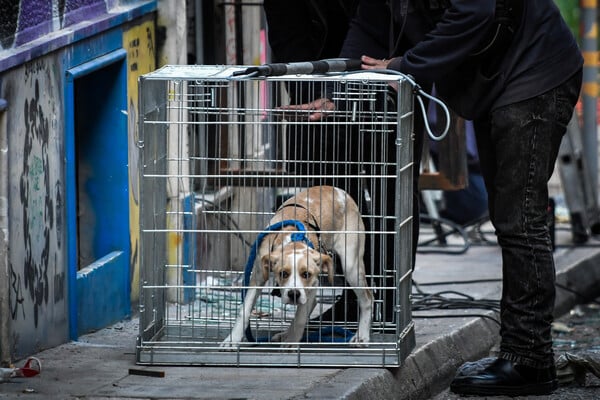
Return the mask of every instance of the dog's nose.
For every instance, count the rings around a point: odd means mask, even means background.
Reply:
[[[296,304],[299,299],[301,295],[300,291],[298,290],[289,290],[288,293],[288,297],[293,304]]]

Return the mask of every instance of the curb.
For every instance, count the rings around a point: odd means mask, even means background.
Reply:
[[[406,359],[401,367],[393,369],[345,369],[319,386],[308,391],[302,398],[313,399],[378,400],[388,399],[401,400],[427,400],[438,394],[448,387],[458,367],[465,362],[489,356],[490,349],[499,342],[498,325],[486,318],[465,317],[465,323],[450,333],[430,342],[417,347]],[[600,289],[597,284],[600,280],[600,252],[591,252],[582,248],[575,248],[556,259],[557,271],[556,281],[558,285],[555,309],[556,315],[562,315],[567,312],[575,305],[582,302],[583,296],[589,299],[598,295]],[[492,317],[495,312],[486,312]],[[561,290],[561,285],[569,290]],[[587,257],[584,252],[590,253]]]

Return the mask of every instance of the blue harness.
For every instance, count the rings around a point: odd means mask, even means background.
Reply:
[[[297,232],[292,233],[290,237],[292,242],[303,242],[310,248],[314,249],[314,246],[307,236],[305,226],[300,221],[294,220],[284,220],[271,225],[258,235],[257,238],[251,247],[249,257],[244,272],[244,287],[242,290],[242,301],[244,300],[247,289],[245,288],[249,286],[252,269],[258,249],[264,237],[274,231],[280,230],[286,226],[294,226],[297,230]]]
[[[251,247],[249,257],[244,270],[244,286],[241,293],[242,304],[247,292],[247,288],[250,284],[250,280],[251,274],[257,253],[259,247],[264,237],[274,231],[278,231],[287,226],[294,226],[298,231],[291,234],[290,238],[292,242],[304,242],[309,248],[314,249],[314,245],[308,238],[306,234],[306,229],[303,223],[297,220],[283,220],[267,227],[267,228],[258,235]],[[345,329],[336,327],[324,329],[320,332],[313,333],[302,339],[306,341],[316,341],[328,337],[332,341],[337,341],[348,342],[354,335]],[[245,331],[246,339],[250,342],[265,342],[269,339],[262,339],[256,340],[253,336],[250,326],[248,326]]]

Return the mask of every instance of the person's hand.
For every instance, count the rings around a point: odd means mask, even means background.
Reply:
[[[388,69],[388,65],[390,64],[391,60],[385,59],[378,59],[363,55],[361,58],[362,66],[360,67],[364,70],[381,70]],[[389,84],[396,92],[398,89],[398,84],[393,82]]]
[[[308,114],[308,121],[319,121],[325,118],[328,112],[334,111],[335,107],[334,103],[330,100],[326,98],[321,98],[305,104],[292,105],[288,105],[279,107],[280,110],[283,110],[284,117],[290,115],[285,111],[315,111]],[[297,117],[292,119],[298,119],[298,115],[295,116]]]
[[[391,60],[383,59],[378,59],[363,55],[361,58],[362,65],[361,68],[365,70],[380,69],[387,69],[388,66]]]

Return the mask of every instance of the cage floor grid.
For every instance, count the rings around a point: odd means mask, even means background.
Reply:
[[[208,343],[203,340],[195,341],[197,332],[202,339],[203,330],[190,327],[167,325],[156,337],[137,347],[139,364],[158,365],[196,365],[245,366],[332,367],[392,367],[399,366],[412,347],[407,343],[401,344],[396,342],[397,334],[374,335],[368,347],[350,348],[346,344],[324,343],[299,343],[292,347],[281,348],[280,344],[270,343],[243,343],[233,350],[224,350],[219,347],[219,343]],[[412,327],[407,334],[412,333]]]

